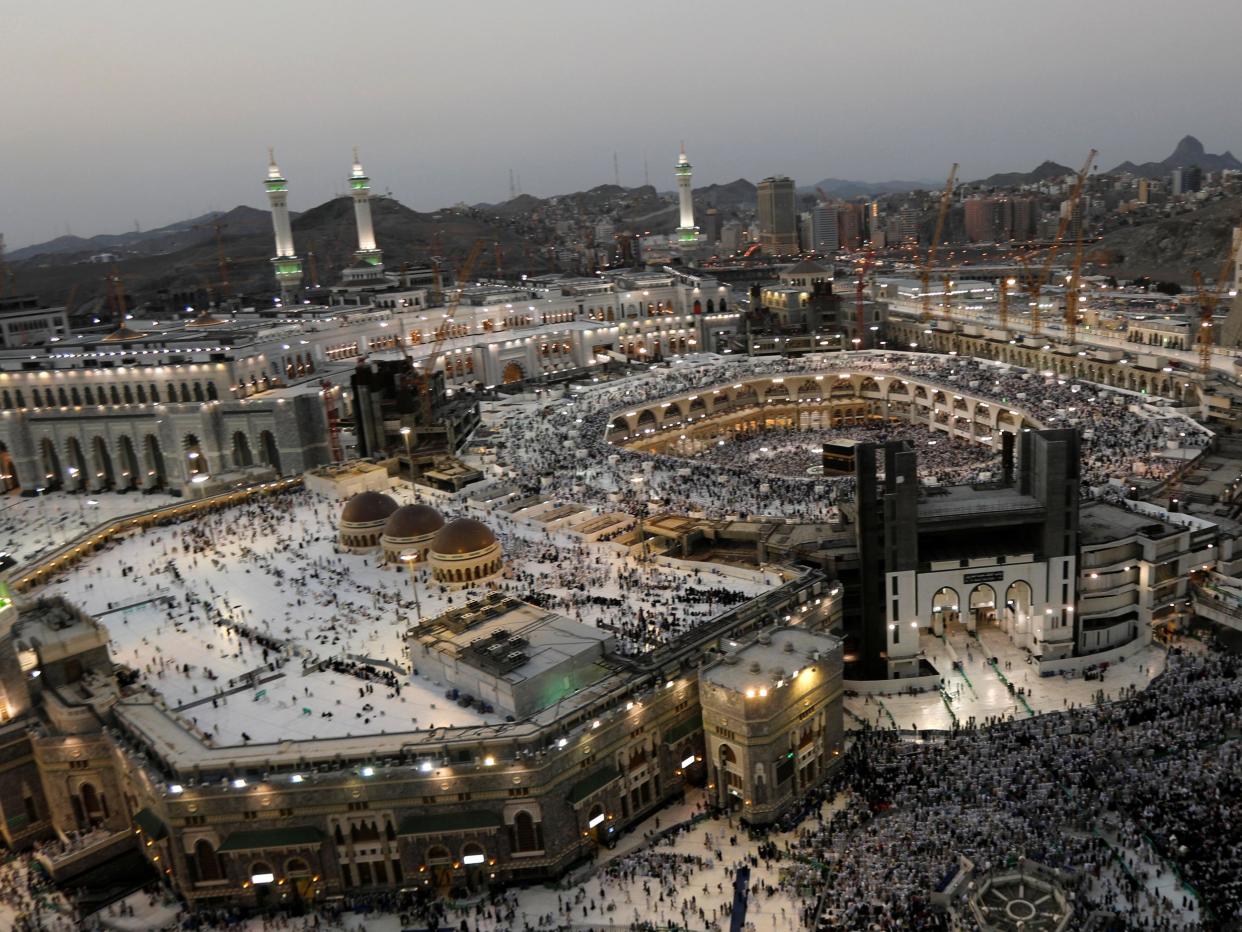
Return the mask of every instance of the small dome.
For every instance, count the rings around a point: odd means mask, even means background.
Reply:
[[[383,535],[390,538],[401,539],[424,537],[437,531],[445,526],[445,518],[435,509],[425,504],[408,504],[400,507],[388,517],[383,530]]]
[[[345,505],[340,518],[342,523],[353,524],[369,524],[383,521],[399,508],[398,503],[391,497],[385,494],[373,491],[363,491],[351,497]]]
[[[451,555],[468,554],[484,550],[496,543],[496,536],[487,526],[476,520],[468,518],[460,518],[445,525],[436,535],[431,544],[432,553]]]

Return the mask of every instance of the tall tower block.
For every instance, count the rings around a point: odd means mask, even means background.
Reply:
[[[378,269],[382,267],[382,250],[377,248],[373,227],[370,204],[371,196],[369,178],[365,173],[359,160],[356,146],[353,153],[353,165],[349,182],[354,204],[358,239],[358,248],[354,255],[356,259]]]
[[[680,221],[677,231],[677,238],[680,243],[692,244],[697,241],[698,231],[694,223],[694,216],[692,198],[692,168],[686,156],[683,142],[675,170],[678,189]]]
[[[275,239],[276,254],[271,261],[284,300],[301,285],[303,276],[302,261],[295,253],[287,200],[288,184],[275,161],[273,151],[269,148],[269,166],[265,185],[271,209]]]

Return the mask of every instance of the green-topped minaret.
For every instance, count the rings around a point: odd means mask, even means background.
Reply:
[[[281,290],[282,300],[285,300],[301,286],[303,274],[301,259],[295,253],[287,200],[288,184],[275,161],[273,149],[269,148],[269,165],[265,186],[270,203],[275,239],[276,254],[271,261]]]
[[[349,184],[354,203],[358,240],[358,248],[355,254],[355,259],[375,267],[378,272],[382,267],[382,251],[377,247],[373,227],[370,204],[370,182],[360,163],[356,146],[353,153],[353,164]]]

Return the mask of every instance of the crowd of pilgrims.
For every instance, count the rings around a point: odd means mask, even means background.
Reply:
[[[952,733],[944,742],[918,745],[899,740],[893,731],[866,731],[857,737],[843,767],[825,794],[841,793],[845,803],[828,817],[802,825],[794,850],[825,866],[831,882],[821,886],[821,930],[942,929],[928,899],[963,854],[981,869],[1006,865],[1019,856],[1069,873],[1079,909],[1101,908],[1122,917],[1127,929],[1232,928],[1242,917],[1242,834],[1242,751],[1238,742],[1242,698],[1242,663],[1233,655],[1173,650],[1165,672],[1144,691],[1132,692],[1122,701]],[[1141,855],[1155,873],[1175,870],[1196,891],[1201,911],[1188,923],[1191,895],[1180,891],[1167,901],[1138,880],[1107,886],[1098,883],[1116,845]]]
[[[303,489],[254,499],[242,504],[178,519],[110,547],[123,549],[118,560],[94,559],[73,580],[56,579],[52,586],[91,609],[107,608],[114,657],[165,699],[197,736],[212,745],[261,739],[259,730],[238,731],[224,719],[238,719],[232,711],[214,712],[232,703],[260,701],[288,711],[273,713],[320,725],[305,736],[347,732],[346,728],[428,728],[465,717],[471,725],[479,720],[445,702],[414,711],[392,666],[402,666],[402,621],[412,622],[416,607],[407,570],[397,563],[366,573],[358,572],[359,560],[375,566],[379,556],[346,554],[335,543],[340,504]],[[483,518],[498,536],[505,554],[504,571],[483,586],[541,605],[615,633],[619,653],[643,654],[781,581],[774,572],[741,579],[707,563],[689,572],[634,558],[546,529],[526,526],[502,512],[485,513],[475,506],[441,506],[447,520],[466,515]],[[422,570],[419,575],[423,618],[463,603],[473,593],[447,589]],[[340,677],[354,678],[359,702],[316,694],[319,681],[307,673],[336,679],[332,696],[350,696]],[[108,579],[108,602],[89,605],[95,586],[101,588]],[[418,681],[433,692],[437,687],[424,676]]]
[[[637,406],[666,397],[727,384],[741,378],[797,372],[849,372],[900,379],[904,376],[941,386],[948,396],[965,391],[990,403],[1023,410],[1046,428],[1077,427],[1083,431],[1081,480],[1083,496],[1097,495],[1113,481],[1137,474],[1159,479],[1175,469],[1176,461],[1152,455],[1173,445],[1194,449],[1208,446],[1210,434],[1190,419],[1151,410],[1130,410],[1139,399],[1096,384],[1055,378],[982,360],[913,353],[811,354],[796,359],[740,357],[708,362],[688,360],[613,383],[601,383],[562,401],[549,403],[538,418],[511,418],[499,433],[498,459],[513,471],[528,493],[541,492],[565,500],[602,505],[633,512],[657,502],[661,508],[719,518],[729,515],[768,515],[822,521],[853,494],[853,477],[776,476],[757,472],[740,460],[731,465],[699,462],[674,455],[638,452],[604,439],[614,418]],[[905,397],[913,409],[913,386]],[[890,417],[899,404],[892,401]]]
[[[955,485],[993,478],[999,467],[1000,455],[989,447],[945,434],[908,421],[870,420],[853,426],[803,429],[784,427],[753,429],[706,445],[703,451],[691,454],[696,461],[743,472],[757,470],[765,474],[787,477],[806,477],[810,469],[822,466],[823,445],[844,440],[872,442],[904,441],[917,451],[920,477],[943,485]]]

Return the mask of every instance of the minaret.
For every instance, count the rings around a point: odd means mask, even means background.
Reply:
[[[271,259],[283,300],[301,286],[303,275],[301,259],[295,254],[287,201],[288,185],[275,161],[273,151],[269,147],[269,167],[265,185],[271,209],[275,237],[276,255]]]
[[[353,153],[353,162],[350,183],[354,204],[358,237],[358,249],[355,253],[355,258],[376,267],[377,271],[382,267],[382,251],[377,248],[374,233],[370,205],[370,188],[369,181],[359,161],[356,146]]]
[[[692,167],[687,159],[683,142],[675,169],[679,196],[680,222],[677,232],[677,238],[680,243],[687,244],[692,244],[697,241],[698,231],[694,224],[691,183],[692,175]]]

